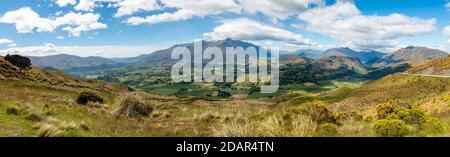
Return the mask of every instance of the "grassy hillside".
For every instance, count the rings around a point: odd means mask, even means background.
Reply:
[[[56,71],[48,71],[37,68],[20,69],[0,59],[1,74],[0,87],[0,136],[449,136],[450,116],[449,112],[450,96],[449,88],[450,79],[396,74],[364,84],[364,80],[357,80],[353,78],[311,83],[281,85],[279,92],[269,95],[262,95],[250,85],[242,84],[229,86],[224,84],[197,84],[146,86],[150,92],[130,91],[124,87],[99,81],[80,80]],[[91,91],[105,101],[82,104],[77,100],[84,91]],[[218,98],[217,87],[234,89],[231,97]],[[216,91],[216,96],[207,94]]]
[[[414,104],[426,105],[425,109],[431,112],[446,112],[449,102],[447,98],[450,96],[450,79],[448,78],[431,77],[402,74],[393,74],[378,80],[370,82],[354,90],[342,101],[334,104],[334,108],[339,111],[357,110],[368,113],[372,112],[375,105],[391,100],[398,99]]]
[[[446,57],[446,58],[437,59],[435,60],[419,66],[414,67],[408,70],[409,73],[420,74],[442,75],[450,75],[450,57]]]

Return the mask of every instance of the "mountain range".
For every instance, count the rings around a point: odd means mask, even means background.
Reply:
[[[420,47],[408,46],[408,47],[400,49],[391,54],[387,55],[384,57],[378,60],[373,60],[372,62],[368,63],[373,66],[382,67],[389,66],[401,63],[407,63],[413,65],[420,65],[438,58],[444,58],[448,56],[448,53],[441,50],[436,49],[432,49],[424,47]]]
[[[421,47],[417,47],[409,46],[389,54],[373,51],[357,51],[346,47],[329,49],[325,51],[311,50],[299,50],[289,54],[281,54],[280,59],[282,67],[280,69],[282,82],[287,83],[300,83],[344,77],[379,78],[395,72],[403,71],[412,66],[426,62],[434,59],[445,58],[448,54],[443,51]],[[188,48],[192,54],[194,47],[194,42],[178,44],[165,49],[142,55],[136,57],[122,58],[82,57],[67,55],[59,55],[39,57],[30,57],[33,65],[39,67],[57,69],[78,77],[84,78],[105,80],[105,81],[125,84],[133,87],[140,86],[144,86],[148,84],[163,83],[170,81],[170,68],[176,61],[171,59],[171,53],[173,49],[180,46]],[[241,47],[246,48],[251,47],[260,48],[257,45],[243,41],[230,39],[211,41],[201,41],[203,45],[203,50],[208,47],[219,47],[224,53],[226,47]],[[410,66],[402,65],[409,64]]]
[[[323,52],[322,56],[345,56],[355,58],[357,58],[362,61],[361,62],[365,63],[369,61],[381,58],[386,54],[380,52],[374,51],[365,52],[363,51],[356,51],[347,47],[343,47],[345,48],[335,48],[329,49]]]
[[[353,58],[358,58],[363,63],[370,66],[379,67],[385,67],[403,63],[407,63],[413,65],[417,65],[422,64],[428,61],[448,56],[446,52],[440,50],[423,47],[416,47],[410,46],[398,50],[392,53],[383,53],[375,51],[356,51],[347,47],[339,48],[334,48],[323,51],[307,49],[305,50],[299,50],[287,55],[292,57],[292,54],[314,60],[317,60],[323,57],[336,56],[343,56]],[[64,71],[73,68],[103,66],[108,65],[121,64],[144,65],[147,63],[158,62],[165,62],[170,61],[171,53],[173,49],[180,46],[188,48],[193,53],[194,42],[187,43],[174,45],[166,49],[156,51],[152,53],[140,55],[135,57],[121,58],[84,57],[63,54],[58,55],[38,57],[30,56],[33,65],[40,67],[49,67]],[[219,47],[224,53],[226,47],[241,47],[246,48],[251,47],[260,48],[257,45],[239,40],[234,40],[229,38],[224,40],[210,41],[201,41],[203,44],[203,50],[208,47]],[[281,57],[281,60],[288,58],[286,57]],[[285,53],[280,56],[286,55]]]
[[[31,63],[35,66],[45,68],[53,68],[64,71],[76,67],[80,68],[83,67],[90,67],[104,65],[110,65],[119,63],[113,60],[101,57],[93,57],[95,56],[88,57],[81,57],[73,55],[61,54],[58,55],[54,55],[38,57],[34,56],[29,56]]]

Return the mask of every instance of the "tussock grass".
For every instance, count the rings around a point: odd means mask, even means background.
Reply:
[[[132,118],[141,117],[145,117],[149,116],[152,112],[153,111],[153,107],[150,106],[141,102],[141,101],[135,98],[129,97],[128,97],[121,103],[120,108],[117,112],[116,115],[119,117],[125,117]]]
[[[62,121],[57,119],[53,117],[47,117],[45,120],[37,124],[36,127],[38,129],[37,134],[38,137],[52,137],[67,136],[65,135],[72,133],[70,132],[75,132],[79,130],[85,131],[89,131],[89,128],[83,123],[77,123],[73,121]]]
[[[61,136],[63,133],[59,128],[52,124],[44,124],[40,126],[38,130],[37,135],[39,137],[54,137]]]
[[[257,136],[280,137],[300,136],[304,137],[313,136],[315,131],[316,125],[309,117],[304,115],[300,115],[286,116],[286,113],[278,113],[265,118],[260,120],[245,118],[246,119],[239,118],[233,119],[228,122],[222,124],[218,126],[212,127],[213,136],[224,137],[248,137]]]

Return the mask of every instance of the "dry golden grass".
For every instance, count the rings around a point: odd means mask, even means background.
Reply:
[[[39,127],[39,131],[38,129],[37,136],[40,137],[57,137],[62,135],[63,133],[62,131],[57,128],[57,127],[52,124],[44,124],[40,126]]]
[[[253,137],[257,136],[272,137],[304,137],[313,136],[315,131],[316,125],[309,117],[302,115],[297,115],[290,117],[284,113],[276,114],[261,119],[257,118],[253,119],[252,118],[242,117],[234,118],[229,121],[224,123],[217,126],[212,127],[213,136],[226,137]]]
[[[448,58],[443,58],[434,60],[430,62],[428,62],[419,66],[414,67],[408,70],[409,73],[417,73],[427,69],[428,68],[433,68],[434,72],[432,73],[436,73],[441,72],[441,71],[450,69],[450,56],[446,57]]]

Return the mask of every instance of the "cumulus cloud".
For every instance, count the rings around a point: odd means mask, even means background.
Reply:
[[[98,56],[111,58],[124,57],[136,56],[142,54],[146,54],[164,48],[160,46],[153,46],[149,45],[145,46],[108,46],[110,45],[102,46],[56,46],[50,43],[47,43],[42,46],[20,47],[15,48],[11,48],[0,50],[0,55],[13,54],[17,54],[29,56],[42,56],[62,54],[66,54],[75,55],[83,57],[94,56]]]
[[[210,38],[214,40],[219,40],[227,38],[239,39],[244,40],[267,40],[282,41],[293,44],[298,45],[317,45],[308,39],[305,39],[302,35],[278,28],[263,24],[249,19],[241,18],[242,19],[225,20],[211,32],[203,34],[205,37]]]
[[[422,19],[395,13],[387,16],[367,15],[369,16],[363,15],[353,3],[344,1],[339,1],[335,4],[330,6],[317,8],[309,10],[299,15],[298,18],[302,20],[306,23],[306,30],[318,33],[340,40],[344,45],[363,50],[381,50],[386,48],[393,47],[400,44],[399,38],[405,36],[417,36],[435,31],[436,19]]]
[[[9,39],[1,39],[0,37],[0,47],[2,45],[6,45],[15,44],[15,42]]]
[[[236,12],[236,13],[240,11],[238,4],[233,0],[219,0],[221,1],[203,0],[160,0],[164,7],[170,9],[176,9],[176,12],[166,12],[159,14],[149,16],[145,17],[131,17],[125,22],[132,25],[137,25],[146,23],[151,24],[184,20],[190,19],[194,17],[203,17],[209,15],[214,15],[229,12]]]
[[[445,6],[447,9],[450,9],[450,2],[447,2]]]
[[[162,5],[161,7],[157,2],[157,0],[122,0],[117,3],[117,5],[118,9],[115,15],[117,17],[119,17],[127,15],[131,15],[136,12],[143,11],[150,11],[162,9]]]
[[[55,45],[50,43],[47,43],[42,46],[23,47],[17,47],[0,50],[0,55],[12,54],[16,54],[32,56],[43,56],[48,55],[51,53],[56,52],[55,49]]]
[[[280,19],[285,19],[289,17],[290,16],[295,15],[304,11],[309,8],[310,8],[311,5],[323,6],[325,4],[323,0],[239,0],[239,3],[243,11],[246,12],[253,14],[258,13],[260,13],[269,17]]]
[[[107,24],[99,23],[98,21],[101,15],[97,14],[89,13],[84,14],[78,13],[69,13],[61,17],[56,18],[55,21],[56,21],[58,25],[69,25],[71,26],[64,27],[63,30],[68,31],[71,36],[80,36],[80,33],[92,30],[103,29],[107,28]]]
[[[202,17],[226,13],[244,13],[255,14],[259,13],[274,19],[281,19],[283,20],[291,16],[296,15],[311,7],[312,5],[321,6],[325,4],[323,0],[160,0],[160,4],[155,1],[150,0],[146,0],[147,4],[139,6],[143,7],[145,6],[149,8],[139,8],[136,5],[128,8],[118,9],[117,16],[125,15],[129,15],[136,11],[143,10],[143,11],[161,9],[165,11],[164,13],[143,17],[134,16],[126,20],[126,23],[133,25],[146,24],[144,23],[151,24],[184,20],[190,19],[194,17]],[[139,0],[144,2],[145,0]],[[137,4],[138,2],[132,2]],[[176,11],[170,11],[174,9]]]
[[[121,0],[79,0],[79,2],[74,8],[75,10],[82,11],[93,11],[94,9],[95,8],[100,6],[102,6],[98,4],[103,2],[108,3],[116,3]]]
[[[0,19],[0,23],[15,24],[16,30],[17,28],[18,33],[28,33],[32,32],[36,27],[38,32],[51,32],[55,29],[56,25],[54,21],[46,18],[42,18],[35,12],[30,8],[28,7],[24,7],[17,10],[8,12],[3,15]]]
[[[450,25],[448,26],[446,26],[443,31],[443,34],[449,38],[450,38]],[[450,39],[446,42],[449,44],[450,44]]]
[[[98,14],[88,13],[84,14],[80,13],[68,13],[63,16],[52,19],[46,18],[41,17],[29,7],[25,7],[17,10],[8,12],[4,14],[4,16],[0,17],[0,23],[15,24],[16,30],[20,33],[31,33],[36,29],[37,32],[52,32],[56,29],[61,26],[67,26],[62,30],[68,31],[71,36],[79,36],[81,31],[82,32],[98,29],[102,29],[107,28],[107,25],[102,23],[98,22],[100,15]]]
[[[75,0],[54,0],[57,5],[61,7],[64,7],[70,4],[71,5],[76,5],[77,3],[77,1]]]

